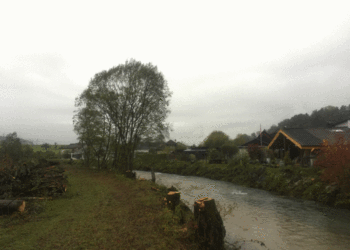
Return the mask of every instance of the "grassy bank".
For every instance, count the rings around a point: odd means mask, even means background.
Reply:
[[[0,217],[0,244],[3,249],[142,249],[197,249],[194,239],[194,229],[193,216],[190,211],[185,213],[184,224],[180,224],[180,217],[166,209],[163,200],[167,192],[167,189],[147,181],[130,180],[109,171],[99,172],[75,166],[66,166],[69,184],[67,192],[63,198],[38,202],[27,202],[26,213]],[[150,187],[158,187],[160,191],[152,191]]]
[[[193,164],[181,161],[169,161],[161,156],[141,155],[136,159],[134,169],[149,171],[152,165],[154,170],[160,172],[176,174],[188,176],[199,176],[217,180],[225,181],[249,187],[258,188],[273,192],[282,195],[306,199],[316,201],[332,206],[350,209],[350,194],[342,193],[336,186],[324,183],[320,178],[321,172],[315,168],[303,168],[299,166],[291,166],[279,167],[271,165],[247,164],[243,165],[237,164],[209,164],[202,162],[197,162]]]

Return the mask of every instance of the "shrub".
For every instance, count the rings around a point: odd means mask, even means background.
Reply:
[[[2,142],[1,140],[0,154],[0,158],[2,158],[6,156],[6,155],[11,158],[14,163],[16,163],[23,159],[23,150],[22,145],[19,138],[18,139],[17,134],[15,131],[14,133],[6,135],[5,139]]]
[[[192,163],[196,162],[196,156],[194,154],[190,154],[189,157],[189,158],[191,162]]]
[[[348,142],[346,143],[343,136],[339,136],[334,143],[330,143],[326,140],[323,141],[322,147],[319,152],[316,160],[314,164],[319,169],[323,170],[321,176],[321,180],[327,183],[334,183],[341,188],[344,193],[350,193],[350,181],[349,183],[350,175],[350,149],[349,151],[350,143]]]
[[[286,151],[285,154],[283,161],[285,165],[289,165],[293,163],[292,162],[289,155],[289,151]]]
[[[64,150],[63,154],[62,155],[63,159],[70,159],[71,157],[70,151],[68,150]]]
[[[259,160],[261,163],[263,159],[264,154],[263,151],[263,149],[257,144],[252,144],[254,145],[249,145],[248,148],[249,157],[254,160]]]
[[[270,158],[271,162],[275,160],[275,158],[276,158],[273,150],[269,149],[267,150],[266,151],[267,158]]]
[[[250,158],[248,154],[249,153],[240,153],[242,154],[238,154],[234,156],[230,161],[229,159],[228,166],[229,168],[236,165],[247,166],[249,164]]]
[[[231,158],[236,154],[237,154],[239,150],[238,147],[229,143],[225,143],[221,148],[222,152],[226,157]]]
[[[190,156],[189,155],[184,153],[180,153],[178,156],[178,160],[183,161],[188,161],[189,163],[190,159]]]
[[[224,158],[223,153],[219,151],[216,149],[210,149],[208,154],[209,156],[209,163],[216,163],[221,162]]]
[[[149,154],[156,154],[157,152],[156,148],[150,148],[149,150]]]

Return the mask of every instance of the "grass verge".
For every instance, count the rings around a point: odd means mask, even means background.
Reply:
[[[29,202],[26,211],[22,214],[16,214],[0,217],[0,246],[4,249],[136,249],[198,249],[194,240],[194,225],[192,213],[187,213],[184,224],[179,224],[180,218],[164,207],[163,199],[167,192],[166,188],[147,181],[131,180],[108,171],[99,172],[73,166],[66,166],[69,183],[68,190],[64,197],[54,200],[39,202]],[[161,191],[152,191],[151,186],[156,187]]]

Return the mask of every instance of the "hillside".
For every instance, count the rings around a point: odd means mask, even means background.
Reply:
[[[329,105],[319,110],[314,110],[311,115],[307,114],[300,114],[296,115],[289,119],[285,119],[276,125],[273,125],[266,131],[270,134],[276,133],[280,129],[284,127],[295,128],[324,128],[347,119],[350,119],[350,105],[347,106],[343,105],[340,108]]]
[[[33,145],[35,144],[31,141],[20,138],[19,138],[21,143],[24,145]],[[0,136],[0,142],[6,139],[6,136]]]

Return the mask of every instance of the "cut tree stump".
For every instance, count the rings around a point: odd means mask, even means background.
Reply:
[[[128,178],[132,179],[136,179],[136,173],[129,170],[128,169],[125,173],[125,176]]]
[[[217,209],[214,199],[209,198],[205,197],[194,202],[194,216],[197,223],[198,228],[196,230],[196,239],[200,242],[201,249],[214,250],[224,250],[224,238],[226,234],[226,231],[223,224],[223,221]]]
[[[21,200],[0,200],[0,214],[10,214],[10,213],[18,211],[19,212],[23,212],[25,209],[25,201]]]
[[[172,191],[168,193],[166,198],[167,202],[167,204],[168,208],[174,212],[175,212],[175,207],[180,204],[180,192],[176,192]]]

